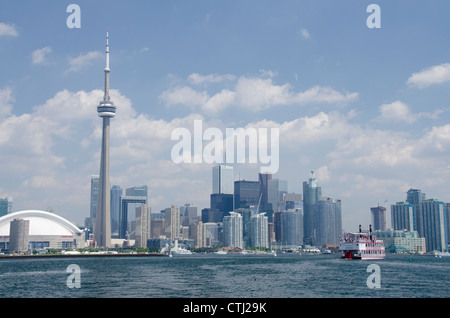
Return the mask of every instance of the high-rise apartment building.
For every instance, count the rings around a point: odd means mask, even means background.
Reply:
[[[274,221],[275,239],[278,244],[283,247],[297,247],[303,244],[303,215],[300,209],[295,211],[288,211],[276,212],[274,217]]]
[[[233,247],[244,248],[243,239],[243,226],[242,217],[239,213],[231,212],[226,216],[223,219],[224,245],[228,247]]]
[[[180,212],[179,207],[173,204],[170,208],[166,208],[165,211],[165,219],[166,235],[172,242],[180,238],[180,231],[181,227]]]
[[[250,245],[253,247],[261,247],[268,248],[269,246],[268,222],[268,217],[263,213],[259,213],[250,217]]]
[[[314,205],[314,228],[313,243],[318,246],[327,245],[334,245],[339,244],[339,240],[342,233],[341,201],[330,198],[319,198]]]
[[[135,236],[136,244],[135,242],[137,248],[143,248],[147,247],[147,240],[151,238],[151,215],[150,217],[151,209],[147,204],[142,204],[141,206],[136,208],[136,217]]]
[[[398,230],[417,231],[415,212],[415,206],[407,202],[398,202],[395,204],[391,205],[391,220],[392,226],[394,230]]]
[[[373,207],[370,209],[371,211],[373,230],[385,231],[386,229],[386,208],[382,206],[376,206],[378,207]]]
[[[421,221],[423,234],[428,252],[431,252],[435,250],[440,251],[447,250],[448,246],[447,220],[446,216],[445,205],[443,202],[437,200],[431,199],[421,201]]]

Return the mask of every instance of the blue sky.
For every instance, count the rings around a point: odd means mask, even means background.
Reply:
[[[195,203],[200,209],[208,206],[211,187],[211,164],[176,165],[171,160],[171,132],[178,127],[192,127],[193,119],[202,119],[206,128],[275,127],[280,128],[280,169],[274,176],[288,181],[289,191],[299,193],[311,170],[315,170],[324,195],[342,200],[344,229],[356,231],[358,224],[370,224],[370,207],[404,200],[409,187],[422,189],[430,197],[449,202],[450,153],[449,96],[450,72],[449,1],[314,1],[17,1],[0,4],[0,164],[1,168],[0,197],[14,196],[14,210],[54,208],[55,212],[80,224],[89,214],[89,177],[99,171],[100,122],[95,109],[102,96],[106,27],[110,32],[112,98],[117,106],[117,115],[111,125],[111,183],[126,187],[147,183],[153,213],[173,204]],[[68,29],[66,7],[73,2],[81,7],[81,29]],[[381,29],[368,29],[366,7],[373,2],[381,7]],[[259,167],[254,165],[235,165],[235,176],[256,181]]]

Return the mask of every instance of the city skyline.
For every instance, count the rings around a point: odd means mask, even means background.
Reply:
[[[336,3],[329,1],[272,3],[265,1],[204,3],[200,1],[190,5],[178,0],[169,4],[105,2],[78,1],[81,11],[81,29],[68,29],[66,4],[46,4],[25,1],[5,4],[0,15],[0,57],[7,62],[0,77],[0,161],[3,165],[0,198],[14,197],[13,210],[51,209],[79,225],[89,216],[90,176],[99,173],[101,131],[95,113],[103,94],[102,83],[104,32],[109,27],[114,44],[114,75],[110,97],[119,105],[111,132],[111,184],[127,188],[141,183],[149,186],[148,205],[155,211],[190,202],[200,207],[209,207],[211,189],[211,164],[175,164],[170,160],[171,132],[178,127],[192,128],[194,119],[202,119],[205,127],[275,127],[280,129],[280,169],[272,178],[288,181],[288,193],[300,193],[311,169],[328,196],[342,200],[342,228],[351,232],[371,222],[370,208],[379,204],[387,207],[403,200],[408,189],[417,188],[444,202],[450,202],[448,187],[450,143],[449,108],[447,94],[450,77],[449,57],[450,44],[444,41],[449,22],[445,14],[450,5],[443,0],[427,4],[415,0],[406,6],[397,1],[377,1],[382,11],[381,29],[369,29],[366,24],[368,2]],[[256,164],[233,164],[234,179],[257,181],[260,166]],[[106,6],[108,14],[101,14]]]

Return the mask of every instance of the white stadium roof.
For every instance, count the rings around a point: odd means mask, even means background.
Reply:
[[[50,236],[54,235],[59,236],[68,236],[79,235],[83,232],[79,228],[69,221],[53,213],[36,210],[26,210],[8,214],[4,216],[0,217],[0,236],[9,236],[10,232],[10,222],[16,219],[30,220],[29,231],[29,235],[43,235]]]

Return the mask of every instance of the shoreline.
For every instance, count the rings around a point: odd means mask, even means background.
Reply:
[[[31,255],[0,255],[0,259],[31,258],[55,258],[86,257],[148,257],[167,256],[166,254],[156,253],[151,253],[145,254],[147,253],[140,254],[120,253],[114,254],[102,253],[97,254],[53,254]]]

